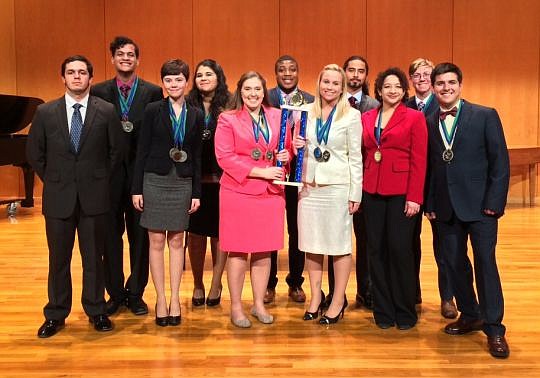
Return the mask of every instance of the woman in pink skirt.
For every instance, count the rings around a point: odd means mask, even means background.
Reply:
[[[265,79],[257,72],[249,71],[241,76],[232,100],[232,110],[223,113],[219,116],[215,137],[215,150],[218,163],[224,171],[220,183],[220,212],[219,231],[221,248],[224,253],[228,253],[227,277],[231,300],[231,321],[236,327],[247,328],[252,326],[242,307],[241,297],[248,257],[251,253],[250,270],[253,297],[253,306],[250,313],[262,323],[269,324],[273,322],[273,317],[265,309],[263,301],[270,270],[270,251],[282,249],[284,237],[284,215],[285,201],[283,187],[273,184],[273,180],[284,180],[285,170],[275,166],[276,160],[287,164],[290,154],[287,148],[277,152],[279,138],[280,120],[280,111],[269,106]],[[287,138],[286,147],[290,147],[290,138]]]

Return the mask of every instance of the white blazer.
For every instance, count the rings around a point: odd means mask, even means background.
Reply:
[[[333,184],[349,184],[349,201],[361,202],[363,169],[362,160],[362,131],[361,112],[351,107],[339,120],[333,118],[328,137],[328,144],[318,145],[316,131],[316,118],[309,115],[306,128],[306,149],[303,162],[302,182],[310,184],[326,185]],[[319,146],[321,150],[330,152],[330,159],[326,162],[318,162],[314,156],[314,149]],[[312,104],[304,106],[312,113]]]

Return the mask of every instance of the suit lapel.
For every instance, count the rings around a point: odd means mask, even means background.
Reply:
[[[400,104],[396,109],[381,134],[381,145],[385,138],[385,137],[391,130],[402,122],[405,116],[406,112],[406,108],[404,104]]]
[[[61,97],[61,98],[57,100],[56,112],[57,122],[59,126],[62,135],[69,150],[72,151],[71,144],[71,138],[70,138],[68,125],[66,105],[65,97]]]
[[[92,96],[90,96],[88,102],[88,109],[87,109],[84,122],[79,145],[79,153],[82,149],[85,141],[89,133],[92,126],[93,126],[95,117],[97,113],[98,107],[97,100]]]
[[[167,132],[171,139],[173,145],[175,143],[174,136],[173,128],[169,113],[169,98],[167,97],[162,101],[161,110],[161,117],[160,115],[161,120],[160,124],[165,128]]]
[[[145,95],[146,88],[143,81],[139,77],[137,88],[128,114],[131,116],[133,111],[138,106],[136,106],[144,97],[144,93]]]
[[[459,144],[460,141],[465,134],[467,126],[469,125],[469,121],[472,115],[472,108],[469,102],[463,101],[458,119],[457,120],[456,132],[454,141],[453,146],[454,147]]]

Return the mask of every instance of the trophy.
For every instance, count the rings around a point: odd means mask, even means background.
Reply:
[[[290,105],[285,104],[281,106],[281,116],[280,131],[278,147],[278,151],[284,150],[285,145],[285,141],[287,133],[287,128],[289,116],[295,111],[301,112],[299,134],[301,137],[305,137],[307,118],[307,111],[300,106],[304,103],[304,97],[298,90],[292,97],[290,101]],[[298,149],[297,158],[296,169],[294,173],[294,180],[290,181],[274,180],[273,183],[277,184],[302,187],[302,170],[305,147]],[[276,162],[277,167],[282,167],[283,163],[279,161]]]

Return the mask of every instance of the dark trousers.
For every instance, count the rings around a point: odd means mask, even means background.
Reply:
[[[297,210],[298,202],[298,188],[294,186],[285,186],[286,208],[288,239],[288,252],[289,272],[286,278],[286,281],[289,287],[299,287],[303,284],[304,278],[302,275],[305,263],[305,254],[299,251],[298,246]],[[271,257],[271,265],[269,281],[267,287],[274,289],[277,285],[278,280],[277,275],[277,261],[278,257],[277,252],[272,252]]]
[[[149,242],[147,230],[139,225],[141,213],[133,207],[130,193],[131,185],[127,172],[127,167],[123,165],[111,176],[111,209],[107,217],[108,226],[104,259],[105,265],[105,283],[107,291],[110,297],[119,302],[127,297],[134,298],[142,298],[149,276]],[[126,229],[128,238],[130,259],[130,269],[131,273],[124,285],[123,260],[124,251],[123,246],[123,234]]]
[[[371,281],[369,271],[366,234],[366,224],[363,210],[356,212],[353,216],[353,228],[355,235],[356,261],[356,277],[357,293],[364,298],[371,292]],[[334,287],[334,279],[333,256],[328,256],[328,271],[329,293],[333,293]]]
[[[440,243],[440,239],[438,233],[437,227],[435,221],[430,221],[433,239],[433,248],[435,260],[437,265],[438,273],[438,287],[441,301],[451,301],[454,297],[454,292],[452,287],[452,283],[451,276],[443,255],[441,251]]]
[[[417,315],[415,310],[416,286],[412,241],[416,219],[419,215],[409,218],[404,215],[405,196],[386,196],[374,195],[364,192],[362,202],[366,221],[367,243],[369,266],[372,284],[372,292],[374,304],[374,316],[376,323],[384,323],[391,324],[395,322],[401,325],[414,325],[417,320]]]
[[[105,223],[106,215],[101,215],[90,216],[83,214],[78,203],[72,215],[64,220],[45,216],[46,233],[49,252],[48,302],[44,308],[44,315],[46,319],[61,320],[65,319],[70,313],[72,304],[72,285],[70,268],[76,230],[78,235],[79,249],[81,254],[83,273],[81,302],[85,313],[89,316],[105,314],[103,263],[102,257],[104,248]]]
[[[485,216],[480,221],[464,222],[458,219],[454,214],[448,222],[437,221],[437,225],[443,254],[450,272],[458,308],[463,318],[470,319],[482,319],[484,323],[484,331],[488,336],[505,335],[505,328],[502,322],[504,311],[504,302],[501,284],[495,257],[498,227],[498,218]],[[467,254],[467,243],[469,236],[473,251],[474,267],[474,275],[478,297],[477,301],[473,285],[473,277],[471,264]]]

